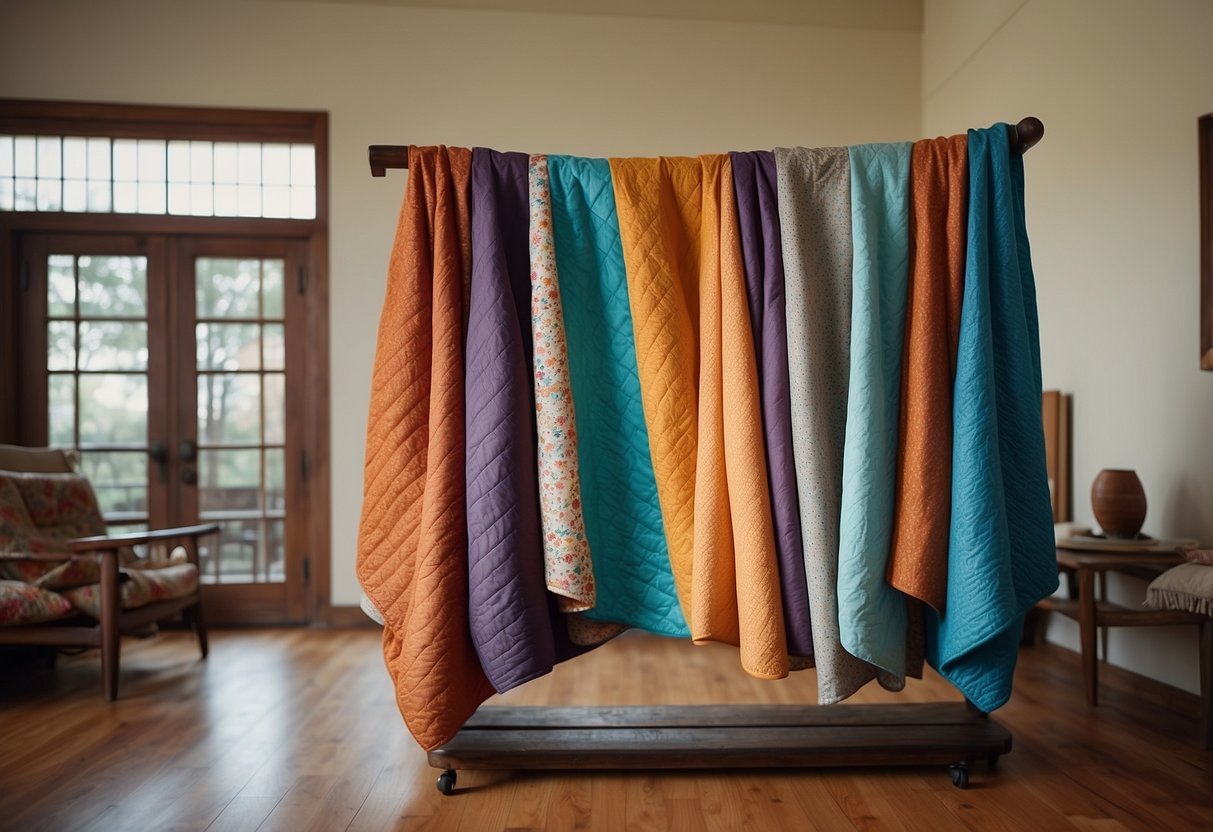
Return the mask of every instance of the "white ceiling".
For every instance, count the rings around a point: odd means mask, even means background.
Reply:
[[[670,18],[808,25],[813,26],[921,32],[922,16],[922,0],[325,0],[332,3],[429,8],[517,11],[574,14]]]

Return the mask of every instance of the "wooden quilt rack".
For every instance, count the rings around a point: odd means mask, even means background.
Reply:
[[[545,707],[490,707],[477,712],[448,744],[427,753],[428,764],[442,770],[436,787],[445,795],[453,793],[459,769],[549,770],[554,769],[671,769],[945,765],[956,787],[967,788],[971,764],[985,759],[993,769],[1001,755],[1010,752],[1013,738],[1005,727],[966,701],[956,702],[820,706],[756,705]],[[388,169],[407,169],[408,147],[399,145],[370,145],[369,160],[372,176],[383,177]],[[1037,117],[1027,117],[1009,128],[1012,149],[1024,153],[1043,138],[1044,125]]]

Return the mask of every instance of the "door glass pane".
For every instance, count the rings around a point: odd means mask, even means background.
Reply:
[[[199,456],[199,508],[204,512],[226,511],[245,511],[260,516],[262,487],[261,452],[258,448],[245,450],[203,450]]]
[[[253,323],[198,323],[196,329],[198,370],[256,370],[260,368],[260,343],[261,325]]]
[[[260,529],[262,521],[258,519],[229,518],[218,515],[212,518],[222,522],[217,544],[215,536],[207,537],[199,546],[200,565],[203,581],[207,583],[250,583],[264,579],[254,568],[261,560],[259,553],[262,547]]]
[[[268,554],[266,560],[267,581],[281,582],[285,580],[285,524],[283,520],[268,520],[267,525],[267,542]]]
[[[272,319],[281,319],[283,315],[283,306],[284,262],[280,260],[264,260],[262,267],[263,318]]]
[[[264,499],[267,511],[280,513],[285,510],[285,451],[281,448],[267,448],[265,452],[265,478],[266,482]]]
[[[148,457],[145,451],[90,451],[81,453],[81,468],[93,486],[102,510],[108,519],[142,518],[146,516],[148,496]]]
[[[285,398],[285,375],[281,373],[268,373],[263,376],[265,408],[265,442],[272,444],[285,444],[285,425],[286,421]]]
[[[52,317],[72,317],[75,313],[76,283],[75,276],[75,258],[70,255],[51,255],[48,259],[48,314]]]
[[[80,343],[79,370],[146,370],[148,361],[147,324],[142,322],[119,322],[115,321],[95,322],[85,321],[80,324]]]
[[[221,444],[251,444],[261,442],[261,417],[260,396],[261,378],[259,374],[207,373],[198,375],[199,442],[206,445]]]
[[[79,437],[82,444],[128,444],[146,445],[148,400],[146,375],[140,374],[98,374],[79,375]]]
[[[285,328],[283,324],[266,323],[262,328],[262,345],[264,368],[268,370],[285,370]]]
[[[260,316],[260,260],[198,258],[196,262],[196,305],[198,318],[256,318]]]
[[[53,373],[48,376],[48,424],[50,445],[58,447],[75,446],[76,376],[72,374]]]
[[[80,256],[78,260],[80,311],[81,317],[146,317],[146,258],[141,256]]]
[[[71,371],[76,369],[76,323],[69,321],[52,321],[48,323],[47,342],[48,347],[47,364],[47,369],[54,371]]]

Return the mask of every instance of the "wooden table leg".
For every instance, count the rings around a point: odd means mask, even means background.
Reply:
[[[1098,705],[1098,669],[1095,582],[1094,570],[1079,568],[1077,572],[1079,591],[1079,620],[1081,655],[1087,704],[1091,706]]]
[[[1099,640],[1099,651],[1098,658],[1106,662],[1109,661],[1108,647],[1109,637],[1109,627],[1097,627]],[[1108,592],[1107,588],[1108,574],[1105,570],[1098,573],[1098,593],[1096,596],[1096,603],[1108,600]]]

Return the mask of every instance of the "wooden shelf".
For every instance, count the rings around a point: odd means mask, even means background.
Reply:
[[[1096,606],[1096,626],[1168,626],[1200,623],[1205,617],[1182,611],[1145,609],[1135,609],[1105,601],[1097,601]],[[1076,621],[1080,620],[1080,601],[1058,598],[1047,598],[1038,603],[1041,608],[1056,612]]]

